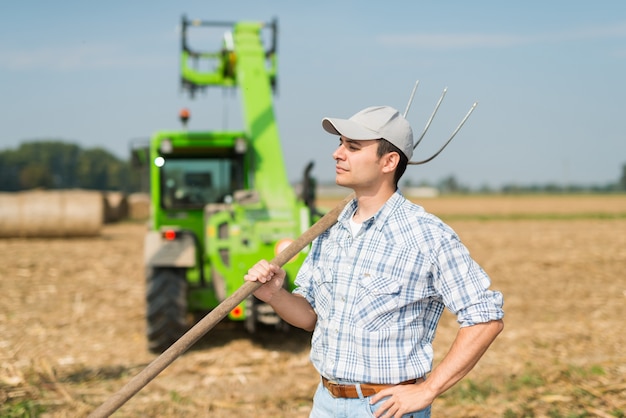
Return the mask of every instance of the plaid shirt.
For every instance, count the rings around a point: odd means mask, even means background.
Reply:
[[[437,218],[396,192],[375,216],[364,222],[361,232],[353,239],[348,222],[356,209],[356,200],[349,203],[340,215],[337,223],[314,241],[309,254],[297,276],[294,293],[305,296],[319,317],[312,338],[311,361],[320,374],[329,379],[344,382],[393,384],[424,376],[432,369],[433,353],[432,344],[438,322],[445,306],[453,312],[462,327],[503,318],[501,293],[489,290],[490,279],[480,266],[470,257],[469,252],[452,229]]]

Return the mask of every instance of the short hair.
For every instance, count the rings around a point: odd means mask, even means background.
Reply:
[[[404,173],[407,167],[408,163],[408,159],[406,155],[397,147],[385,139],[381,139],[377,141],[378,143],[377,155],[379,159],[390,152],[395,152],[399,155],[400,159],[394,174],[394,181],[396,188],[400,179]]]

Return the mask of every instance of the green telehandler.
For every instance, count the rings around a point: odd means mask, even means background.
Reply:
[[[193,97],[196,92],[211,87],[238,89],[242,102],[243,127],[236,131],[159,131],[151,137],[149,147],[134,149],[133,161],[142,161],[149,167],[151,207],[149,229],[145,238],[144,254],[146,279],[148,349],[154,353],[163,352],[189,328],[188,319],[193,313],[204,313],[212,310],[243,284],[243,278],[249,268],[260,259],[271,259],[319,218],[315,205],[314,180],[310,176],[312,162],[304,169],[303,190],[298,195],[288,181],[273,105],[273,95],[276,85],[277,68],[276,43],[278,29],[276,19],[269,23],[249,22],[220,22],[189,20],[183,15],[181,31],[182,44],[180,67],[182,88]],[[243,321],[247,330],[253,333],[259,323],[274,325],[278,328],[286,326],[268,306],[251,296],[230,312],[229,320]],[[188,46],[188,32],[205,27],[225,28],[219,51],[208,52],[193,50]],[[308,247],[283,266],[287,273],[286,287],[293,288],[293,280],[306,255]],[[189,114],[182,112],[181,118],[184,123]]]

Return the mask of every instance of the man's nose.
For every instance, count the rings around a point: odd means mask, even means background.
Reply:
[[[345,150],[344,149],[343,145],[339,145],[333,153],[332,155],[334,160],[343,159],[345,154],[344,153]]]

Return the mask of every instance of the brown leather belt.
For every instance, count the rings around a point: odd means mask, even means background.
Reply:
[[[333,382],[322,376],[322,381],[323,385],[331,394],[334,398],[360,398],[357,389],[357,385],[347,384],[341,384]],[[384,389],[392,387],[397,385],[385,384],[360,384],[361,392],[364,397],[372,396]],[[414,384],[425,380],[421,378],[419,379],[414,379],[399,383],[399,385],[403,385]]]

